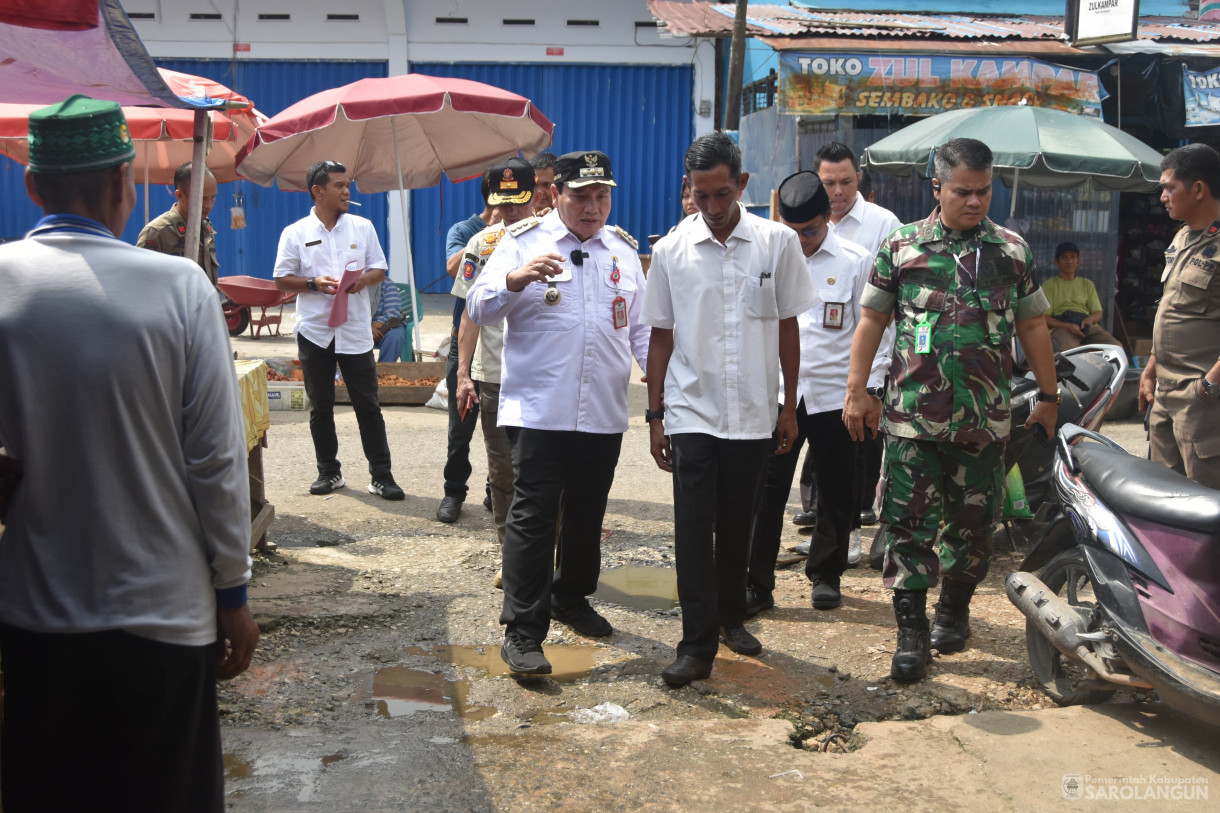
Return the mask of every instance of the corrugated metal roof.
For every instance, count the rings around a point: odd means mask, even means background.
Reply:
[[[1020,41],[1023,47],[1039,42],[1062,42],[1064,18],[1052,16],[1009,16],[828,11],[756,4],[747,8],[747,35],[762,39],[779,51],[809,46],[793,44],[817,36],[851,39],[926,39],[930,41]],[[735,9],[732,3],[685,2],[678,0],[648,0],[649,9],[667,34],[675,36],[731,37]],[[1173,17],[1147,17],[1140,20],[1139,37],[1141,41],[1207,42],[1220,40],[1220,23]],[[895,47],[894,43],[877,43],[886,49]],[[1075,50],[1064,44],[1065,53]]]

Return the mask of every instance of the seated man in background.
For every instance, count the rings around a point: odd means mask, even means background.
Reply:
[[[1055,249],[1055,263],[1058,269],[1058,275],[1044,283],[1042,287],[1050,303],[1050,311],[1045,318],[1053,339],[1060,350],[1072,349],[1087,344],[1102,344],[1121,345],[1121,343],[1099,325],[1103,317],[1102,307],[1094,283],[1089,279],[1077,276],[1080,260],[1079,246],[1071,242],[1062,242]]]
[[[396,284],[387,277],[379,286],[369,287],[370,303],[373,311],[372,322],[372,332],[375,346],[379,348],[378,362],[396,362],[400,360],[407,337],[406,323],[403,317],[402,297]]]

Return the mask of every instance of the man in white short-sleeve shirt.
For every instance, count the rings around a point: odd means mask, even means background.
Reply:
[[[882,241],[903,224],[890,210],[869,201],[860,188],[862,173],[855,153],[842,142],[829,142],[818,149],[813,169],[827,190],[831,203],[830,226],[837,236],[862,246],[874,259]],[[866,439],[861,447],[862,459],[858,472],[860,499],[860,516],[855,525],[876,523],[876,515],[873,508],[881,467],[883,440],[879,436]],[[808,454],[801,475],[801,493],[806,519],[817,521],[813,509],[813,460]],[[881,350],[888,355],[893,347],[895,328],[891,323],[882,337]],[[853,534],[850,560],[853,565],[860,557],[859,533]]]
[[[804,170],[785,179],[777,190],[781,221],[797,234],[818,297],[814,307],[799,316],[801,351],[797,413],[798,432],[794,454],[770,456],[753,526],[746,610],[749,617],[774,605],[775,565],[782,534],[783,519],[801,446],[809,440],[806,462],[812,462],[818,493],[815,528],[804,570],[813,586],[811,598],[814,609],[830,610],[841,605],[840,580],[849,563],[849,543],[858,501],[857,469],[862,462],[860,444],[852,440],[841,418],[854,331],[859,320],[860,300],[872,270],[873,258],[869,252],[830,229],[831,202],[817,174]],[[873,392],[879,391],[890,362],[888,349],[877,352],[868,381]]]
[[[744,627],[745,582],[754,496],[770,449],[787,452],[797,436],[795,411],[799,342],[796,316],[814,305],[814,290],[794,231],[748,213],[738,200],[750,177],[741,170],[741,151],[729,137],[717,131],[695,140],[685,155],[685,172],[700,216],[687,218],[655,245],[642,320],[653,327],[647,372],[651,453],[661,469],[674,473],[675,553],[684,631],[675,662],[661,673],[666,683],[678,687],[709,676],[720,636],[731,650],[753,656],[762,646]],[[784,410],[776,417],[781,366],[785,384]]]
[[[351,399],[371,477],[369,492],[391,500],[402,500],[405,494],[392,477],[390,451],[378,399],[368,287],[380,285],[386,276],[387,263],[371,221],[348,213],[351,183],[344,166],[332,160],[313,164],[306,173],[314,205],[309,215],[286,227],[281,234],[273,273],[278,289],[297,293],[297,345],[306,391],[310,401],[310,426],[318,468],[318,479],[309,486],[311,494],[326,494],[346,484],[337,457],[338,443],[334,421],[335,371],[337,363]],[[335,327],[329,325],[337,296],[346,298],[346,319]],[[339,288],[346,272],[361,272],[341,294]]]

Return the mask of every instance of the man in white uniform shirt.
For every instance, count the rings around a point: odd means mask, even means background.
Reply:
[[[405,494],[392,477],[390,451],[378,399],[368,286],[378,286],[385,279],[387,263],[371,221],[348,213],[351,183],[344,166],[332,160],[312,164],[306,175],[314,205],[310,214],[282,230],[273,273],[278,289],[297,293],[297,343],[306,391],[310,401],[310,426],[318,468],[318,479],[309,486],[311,494],[326,494],[346,484],[337,457],[338,443],[334,421],[335,367],[339,368],[351,398],[371,476],[368,491],[390,500],[404,500]],[[346,297],[346,320],[334,328],[328,325],[336,296]],[[341,281],[346,271],[361,271],[344,293],[338,293]]]
[[[587,636],[604,637],[614,632],[610,623],[593,609],[586,598],[596,590],[600,569],[600,531],[624,433],[628,427],[627,394],[632,355],[646,368],[649,330],[639,319],[645,283],[634,239],[620,229],[606,226],[614,183],[609,157],[599,151],[567,153],[557,159],[554,185],[555,209],[546,216],[509,229],[467,295],[468,313],[478,326],[505,322],[498,421],[510,434],[516,478],[503,549],[503,610],[499,621],[507,627],[501,657],[516,674],[548,674],[552,669],[541,648],[552,617]],[[555,565],[556,524],[562,499],[563,507]]]
[[[709,676],[720,638],[735,652],[755,656],[763,647],[745,628],[745,584],[753,503],[770,449],[786,453],[797,438],[796,387],[800,348],[796,316],[813,306],[814,292],[795,233],[783,226],[747,213],[738,200],[750,177],[741,168],[741,151],[727,135],[717,132],[698,138],[687,151],[683,165],[699,215],[686,218],[655,245],[642,320],[653,327],[647,372],[651,453],[661,469],[674,473],[675,555],[684,633],[674,662],[661,673],[664,681],[675,688]],[[776,416],[781,366],[784,373],[786,407]]]
[[[860,310],[860,299],[872,268],[872,254],[829,228],[831,202],[816,173],[803,170],[783,180],[778,191],[781,221],[797,234],[816,296],[815,305],[797,317],[801,341],[796,415],[798,431],[793,454],[773,454],[768,461],[764,485],[754,519],[747,593],[747,615],[753,615],[774,605],[772,594],[775,583],[774,569],[781,538],[783,519],[800,448],[807,438],[811,445],[805,461],[812,461],[818,495],[815,528],[804,570],[813,585],[810,601],[815,609],[834,609],[840,605],[840,577],[848,565],[848,546],[858,499],[857,465],[860,461],[858,447],[842,423],[841,413],[850,359],[851,345]],[[890,361],[887,349],[878,351],[869,380],[869,386],[879,391]]]
[[[874,258],[882,241],[903,224],[892,212],[871,202],[860,190],[862,174],[855,153],[842,142],[830,142],[819,148],[816,154],[813,172],[818,175],[830,199],[830,224],[836,235],[861,246]],[[879,436],[864,441],[860,448],[865,462],[858,469],[861,522],[871,525],[877,521],[873,507],[881,464],[883,441]],[[812,510],[814,476],[812,458],[807,454],[801,475],[802,506],[807,514],[808,524],[817,519]],[[891,325],[883,336],[881,347],[887,354],[893,345],[895,327]],[[852,564],[859,560],[858,535],[853,536]]]

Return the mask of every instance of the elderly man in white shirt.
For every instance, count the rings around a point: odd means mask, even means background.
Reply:
[[[750,177],[741,168],[741,152],[731,139],[719,131],[696,139],[685,155],[685,170],[699,214],[686,219],[655,245],[642,320],[653,327],[647,372],[651,452],[659,467],[674,475],[675,554],[684,633],[674,662],[662,672],[663,681],[676,687],[710,676],[719,638],[734,652],[755,656],[763,647],[745,628],[745,583],[753,502],[770,449],[787,453],[796,438],[796,387],[800,348],[796,316],[812,307],[815,293],[795,235],[790,229],[747,213],[738,200]],[[786,408],[776,417],[780,368],[784,371]]]
[[[806,461],[812,461],[818,496],[815,530],[804,572],[813,584],[811,602],[815,609],[833,609],[841,605],[840,577],[848,565],[849,540],[858,499],[859,444],[852,440],[841,420],[853,336],[860,312],[860,300],[874,262],[871,253],[828,228],[832,204],[817,174],[803,170],[784,180],[779,187],[779,210],[783,223],[797,234],[816,296],[815,305],[798,317],[801,344],[798,389],[796,453],[808,438],[810,446]],[[783,516],[797,462],[795,453],[771,456],[754,521],[746,602],[748,617],[773,606],[774,568],[781,537]],[[878,350],[868,384],[879,391],[890,362],[888,348]]]
[[[390,449],[378,400],[369,295],[366,289],[385,280],[387,263],[371,221],[348,213],[351,183],[343,164],[324,160],[309,167],[307,179],[314,205],[309,215],[286,227],[281,234],[273,274],[278,289],[297,293],[297,343],[306,391],[310,401],[310,425],[319,477],[310,487],[310,494],[325,494],[346,485],[337,456],[338,444],[334,420],[335,372],[337,363],[351,398],[371,476],[369,492],[390,500],[402,500],[406,495],[392,477]],[[333,328],[329,323],[336,296],[346,297],[346,319]],[[362,271],[342,293],[339,288],[345,273]]]
[[[515,487],[503,545],[503,609],[499,621],[507,627],[501,657],[516,674],[548,674],[552,669],[541,648],[552,617],[589,637],[611,635],[613,628],[587,601],[597,586],[600,569],[600,531],[624,433],[628,427],[627,394],[633,352],[642,369],[647,363],[649,329],[639,319],[645,283],[634,239],[621,229],[606,226],[614,181],[609,157],[599,151],[568,153],[557,159],[554,184],[555,210],[541,219],[528,219],[510,227],[466,296],[469,317],[481,327],[505,321],[498,420],[512,439]],[[558,567],[555,563],[556,524],[562,499]]]
[[[903,224],[892,212],[868,200],[860,190],[862,174],[855,153],[842,142],[830,142],[819,148],[815,157],[814,173],[818,175],[830,198],[830,226],[837,236],[861,245],[874,259],[882,241]],[[873,507],[882,458],[882,439],[878,437],[866,440],[860,449],[865,461],[858,471],[860,498],[860,523],[875,524],[876,516]],[[798,515],[797,524],[812,524],[816,522],[816,514],[813,510],[814,478],[812,457],[807,454],[800,478],[803,513]],[[888,351],[893,345],[895,329],[891,324],[883,337],[881,347]],[[860,559],[859,534],[852,536],[851,565]]]

